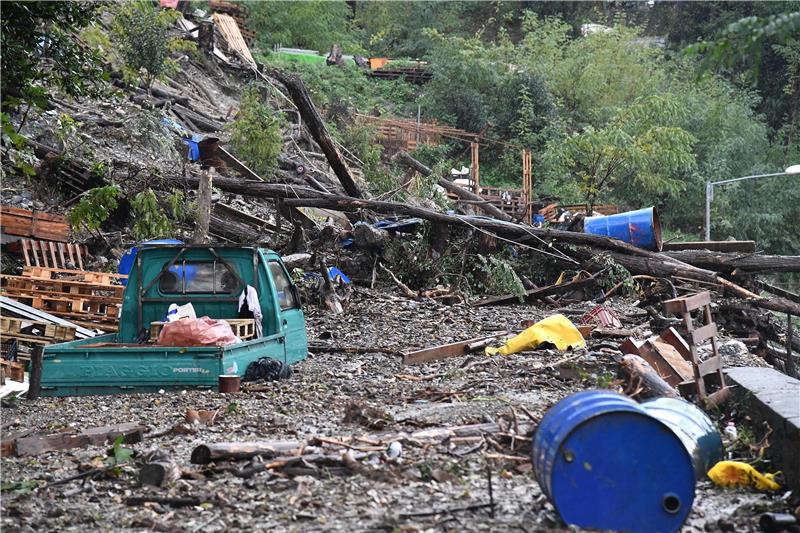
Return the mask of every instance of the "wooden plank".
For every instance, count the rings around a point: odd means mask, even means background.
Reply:
[[[37,249],[35,245],[35,241],[28,241],[30,245],[31,252],[33,256],[34,260],[35,266],[39,267],[40,266],[40,262],[39,262]]]
[[[118,425],[98,427],[89,429],[77,434],[70,434],[64,433],[52,435],[40,435],[18,438],[15,443],[14,450],[17,456],[28,456],[39,455],[46,452],[88,447],[92,445],[104,445],[115,440],[118,436],[123,435],[123,443],[130,444],[141,442],[146,428],[138,423],[126,423]]]
[[[492,340],[507,334],[506,333],[494,334],[496,335],[475,338],[459,342],[436,346],[410,352],[406,352],[402,354],[404,365],[415,365],[446,358],[459,357],[469,353],[469,346],[474,344]]]
[[[64,251],[64,244],[62,243],[58,243],[58,249],[60,261],[59,267],[64,268],[66,264],[65,260]]]
[[[81,246],[79,245],[78,244],[76,256],[77,255],[78,266],[80,270],[84,270],[84,265],[83,263]]]
[[[30,266],[31,265],[30,260],[30,258],[28,253],[29,241],[26,239],[22,239],[21,242],[24,259],[26,266]]]
[[[691,334],[692,342],[694,345],[698,345],[706,340],[716,336],[717,334],[717,328],[716,324],[712,322],[692,331]]]
[[[722,360],[721,356],[716,356],[708,359],[699,364],[699,372],[701,376],[705,376],[712,373],[716,372],[722,368]]]
[[[664,301],[663,304],[665,312],[670,315],[681,315],[687,312],[689,312],[711,303],[710,294],[708,291],[696,294],[689,297],[673,299]]]
[[[38,245],[39,250],[41,253],[43,262],[45,267],[50,267],[48,260],[47,253],[47,251],[45,247],[45,243],[42,241],[35,241]]]
[[[743,241],[693,241],[664,243],[663,251],[701,250],[707,250],[721,252],[735,252],[752,253],[756,252],[756,242],[751,240]]]
[[[73,256],[73,246],[71,243],[67,245],[67,249],[69,257],[69,260],[72,265],[75,265],[75,260]]]
[[[53,265],[58,267],[58,262],[56,256],[54,243],[51,241],[47,242],[51,257]]]

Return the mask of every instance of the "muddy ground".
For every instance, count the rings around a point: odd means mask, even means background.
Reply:
[[[2,529],[8,531],[223,531],[228,530],[337,531],[538,531],[566,529],[540,490],[525,456],[530,444],[523,430],[512,441],[507,435],[536,422],[549,406],[573,392],[594,387],[615,387],[614,341],[591,341],[588,349],[569,353],[541,349],[507,357],[476,355],[405,368],[395,354],[349,354],[334,350],[317,353],[295,366],[292,378],[266,385],[261,392],[243,392],[231,395],[194,391],[128,396],[53,398],[23,401],[2,410],[3,433],[27,429],[50,432],[128,422],[142,422],[154,436],[131,446],[138,455],[111,475],[53,484],[103,463],[108,446],[41,454],[37,457],[2,459],[2,482],[16,486],[2,493]],[[344,316],[308,310],[308,329],[311,343],[397,350],[475,337],[506,329],[518,330],[522,321],[541,319],[554,311],[543,306],[526,305],[478,308],[413,302],[386,292],[357,289]],[[321,436],[344,440],[348,437],[369,436],[369,440],[349,442],[361,450],[383,450],[393,440],[403,444],[399,460],[390,459],[384,451],[357,452],[361,467],[314,468],[314,464],[275,472],[262,471],[250,477],[239,477],[224,464],[202,466],[190,464],[191,451],[202,442],[304,439]],[[685,531],[756,531],[759,513],[776,506],[779,497],[743,491],[724,491],[702,481]],[[506,428],[506,436],[421,442],[407,436],[422,429],[497,421]],[[184,477],[165,489],[138,485],[138,465],[152,451],[160,451],[181,466]],[[163,433],[183,421],[187,409],[222,409],[212,425],[192,426],[193,433]],[[128,506],[125,498],[146,495],[198,497],[202,504],[177,508],[156,503]],[[626,326],[647,330],[646,318],[637,307],[613,304]],[[495,509],[493,517],[486,508],[449,512],[445,510],[489,503],[487,472],[491,472]],[[561,310],[575,320],[592,305],[580,303]],[[753,356],[727,364],[754,364]],[[341,454],[344,447],[327,446],[331,455]]]

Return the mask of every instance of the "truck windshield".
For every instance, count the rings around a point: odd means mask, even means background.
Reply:
[[[283,310],[299,307],[295,294],[292,289],[290,279],[281,265],[276,261],[269,261],[268,265],[271,274],[274,281],[280,307]]]
[[[162,275],[159,281],[159,292],[170,294],[181,293],[233,293],[240,289],[237,277],[225,264],[216,261],[210,262],[185,262],[171,266],[169,270]]]

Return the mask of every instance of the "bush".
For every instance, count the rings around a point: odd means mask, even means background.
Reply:
[[[72,227],[73,231],[79,231],[85,227],[90,231],[97,231],[108,218],[111,212],[117,208],[118,204],[117,199],[120,193],[120,189],[115,185],[111,185],[92,189],[86,193],[77,205],[70,210],[68,217],[70,223]]]
[[[231,135],[231,145],[237,155],[245,161],[249,167],[264,178],[268,176],[277,163],[277,158],[282,149],[282,137],[280,125],[281,121],[279,117],[271,107],[263,103],[257,87],[251,86],[243,92],[239,112],[235,120],[228,128]]]
[[[145,82],[148,87],[170,68],[170,41],[167,31],[177,16],[177,11],[171,10],[156,10],[150,3],[140,0],[139,1],[121,4],[114,20],[113,32],[117,40],[119,52],[132,76],[142,75]]]
[[[149,188],[137,194],[131,202],[132,211],[134,216],[134,224],[132,228],[132,234],[137,241],[142,241],[150,239],[169,237],[173,235],[175,231],[174,226],[167,216],[165,212],[160,206],[153,190]]]

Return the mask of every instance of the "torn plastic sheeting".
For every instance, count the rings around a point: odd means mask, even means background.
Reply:
[[[408,219],[403,219],[399,220],[395,219],[386,219],[375,222],[372,226],[377,229],[382,229],[388,231],[394,231],[402,233],[413,233],[419,225],[423,223],[422,219],[418,218],[410,218]]]
[[[351,282],[350,278],[338,268],[334,266],[328,268],[328,276],[330,280],[336,282],[340,282],[344,284],[350,284]],[[307,272],[302,276],[306,279],[320,279],[321,277],[319,273],[313,272]]]
[[[164,346],[177,346],[181,347],[198,346],[224,346],[241,342],[234,333],[229,323],[223,320],[215,320],[205,316],[200,318],[185,318],[164,324],[158,338],[158,344]]]
[[[500,354],[505,355],[511,355],[529,349],[533,349],[544,343],[550,343],[560,350],[583,347],[585,346],[584,338],[572,322],[563,315],[558,314],[543,319],[516,336],[512,338],[499,348],[487,347],[484,352],[488,355]]]
[[[736,461],[720,461],[713,466],[708,472],[708,476],[716,485],[727,488],[752,487],[758,490],[780,490],[780,485],[773,480],[777,474],[762,474],[749,464]]]

